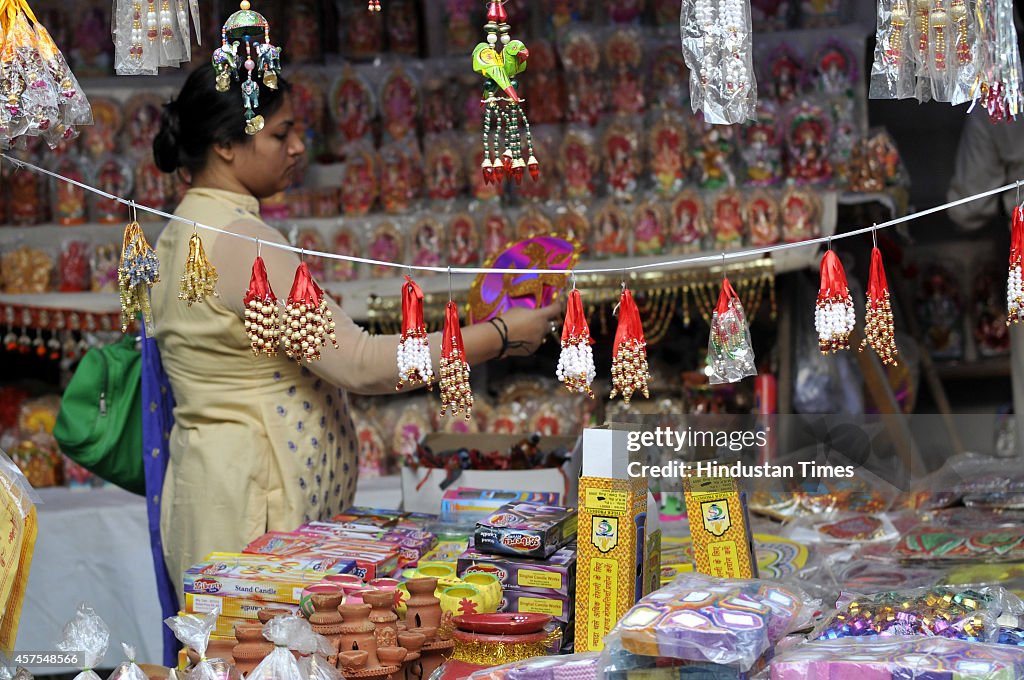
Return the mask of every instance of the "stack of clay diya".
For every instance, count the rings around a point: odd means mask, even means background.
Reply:
[[[242,675],[248,675],[274,649],[274,645],[263,635],[264,627],[270,620],[279,616],[287,616],[292,613],[286,609],[268,607],[260,610],[258,614],[258,622],[242,623],[235,625],[235,636],[238,643],[233,647],[231,655],[238,670]]]
[[[444,660],[445,654],[455,646],[449,637],[442,639],[438,634],[441,617],[440,601],[433,595],[437,579],[419,579],[408,584],[411,596],[407,605],[407,617],[403,623],[395,612],[397,597],[396,584],[379,583],[380,587],[345,591],[340,585],[324,582],[308,589],[309,605],[304,611],[314,631],[326,637],[338,652],[334,660],[347,680],[425,680]]]

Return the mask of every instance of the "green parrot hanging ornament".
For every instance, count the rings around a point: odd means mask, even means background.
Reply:
[[[487,40],[478,44],[472,53],[473,69],[485,78],[482,100],[484,158],[481,166],[484,180],[487,184],[500,182],[507,177],[520,184],[526,169],[535,181],[539,178],[540,166],[534,155],[532,137],[528,121],[522,106],[524,101],[517,92],[518,76],[526,71],[529,52],[522,41],[511,39],[503,0],[489,2],[486,22]],[[528,160],[524,161],[523,152],[524,140]]]

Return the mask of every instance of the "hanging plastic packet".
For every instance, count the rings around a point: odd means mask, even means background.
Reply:
[[[117,75],[157,75],[159,67],[176,67],[191,60],[191,35],[188,17],[190,9],[197,37],[202,36],[199,27],[198,4],[195,0],[115,0],[112,28],[115,50],[114,64]]]
[[[297,616],[287,616],[272,619],[265,625],[264,636],[275,645],[275,649],[247,676],[247,680],[306,680],[307,676],[293,654],[291,649],[301,653],[305,650],[320,650],[319,634],[314,632],[307,620]]]
[[[322,635],[315,633],[310,628],[311,635],[303,635],[292,648],[301,657],[298,662],[304,680],[343,680],[343,676],[337,668],[328,661],[328,657],[334,656],[337,652],[329,641]]]
[[[122,642],[122,648],[127,658],[128,659],[115,668],[107,680],[148,680],[148,677],[145,673],[135,661],[136,653],[134,646]]]
[[[241,680],[241,675],[234,666],[223,659],[207,659],[206,654],[210,636],[216,626],[219,610],[216,609],[203,617],[192,615],[177,616],[165,619],[164,623],[170,628],[181,643],[198,654],[200,660],[188,673],[186,680]]]
[[[750,335],[741,301],[727,278],[723,277],[721,292],[712,318],[707,359],[710,384],[735,383],[746,377],[758,375]]]
[[[741,123],[755,118],[757,96],[756,81],[752,60],[752,30],[750,4],[749,0],[693,0],[682,3],[681,22],[682,47],[685,60],[690,71],[691,105],[694,112],[701,110],[709,123],[726,125]]]
[[[82,670],[73,680],[101,680],[94,670],[102,661],[109,643],[109,630],[104,622],[91,607],[83,603],[79,605],[74,618],[64,626],[62,638],[55,647],[61,652],[80,652]]]

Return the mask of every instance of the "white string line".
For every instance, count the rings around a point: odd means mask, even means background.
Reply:
[[[2,158],[18,167],[33,170],[136,209],[198,228],[248,241],[257,244],[289,251],[304,256],[311,256],[406,270],[456,274],[522,274],[526,273],[563,275],[568,273],[579,274],[596,274],[621,273],[671,267],[688,264],[725,262],[730,259],[742,259],[797,248],[821,245],[891,227],[1010,190],[1020,188],[1022,180],[877,224],[835,235],[764,247],[748,249],[619,267],[571,269],[534,269],[430,266],[405,264],[311,250],[239,234],[193,221],[110,194],[102,190],[5,154],[0,154]]]

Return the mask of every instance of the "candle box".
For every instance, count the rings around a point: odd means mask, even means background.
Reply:
[[[507,555],[546,558],[571,541],[576,536],[578,520],[576,509],[557,506],[547,506],[524,503],[512,503],[501,507],[498,511],[477,523],[474,539],[474,546],[477,551]]]
[[[551,492],[508,491],[460,487],[456,489],[449,489],[444,494],[441,505],[441,517],[443,522],[451,522],[462,519],[480,519],[499,510],[502,506],[511,503],[532,503],[541,505],[558,506],[560,494]]]
[[[202,595],[191,593],[185,593],[185,612],[192,614],[206,614],[217,609],[222,617],[245,620],[258,620],[258,614],[262,609],[272,606],[276,608],[283,608],[294,612],[298,612],[298,606],[282,603],[275,603],[271,605],[265,601],[221,595]]]
[[[508,613],[534,613],[552,615],[552,620],[566,625],[573,617],[574,601],[572,596],[539,593],[512,588],[508,588],[503,591],[503,595],[498,611]]]
[[[735,479],[728,477],[684,477],[683,484],[692,541],[695,568],[697,572],[721,578],[754,578],[758,576],[756,559],[745,496],[739,490]]]
[[[350,570],[342,573],[353,573],[367,580],[390,575],[397,570],[399,561],[399,549],[390,543],[353,538],[337,539],[335,540],[298,535],[293,532],[268,532],[244,548],[244,552],[263,555],[285,556],[297,558],[314,556],[352,562],[353,566]]]
[[[556,595],[569,596],[575,589],[576,549],[568,546],[560,549],[545,560],[487,554],[472,548],[467,549],[458,559],[457,572],[459,578],[474,572],[490,573],[497,577],[504,588],[514,588],[522,591]]]
[[[582,473],[579,483],[579,526],[576,583],[575,624],[575,653],[603,650],[605,637],[619,620],[642,596],[645,590],[646,534],[648,487],[646,479],[631,477],[628,472],[630,462],[641,462],[639,452],[633,453],[628,450],[628,432],[623,429],[588,428],[584,431]]]
[[[436,562],[450,565],[453,569],[457,569],[457,564],[460,557],[468,548],[469,541],[441,541],[434,548],[423,555],[419,561],[422,562]]]
[[[328,574],[348,573],[354,566],[351,560],[328,557],[283,557],[271,555],[256,555],[229,553],[211,553],[203,561],[187,570],[184,575],[184,594],[207,595],[217,594],[298,605],[305,586],[321,581]]]

